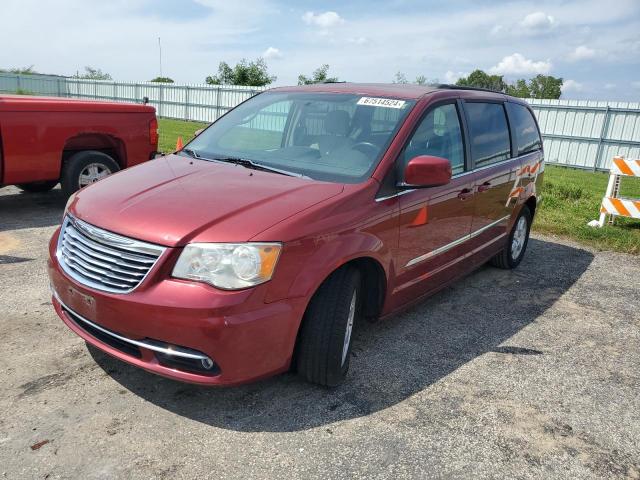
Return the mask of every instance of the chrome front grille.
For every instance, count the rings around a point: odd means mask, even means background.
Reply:
[[[57,248],[57,258],[65,273],[80,283],[95,289],[116,293],[127,293],[132,291],[142,282],[164,251],[164,247],[140,241],[112,233],[94,226],[68,215],[63,222]]]

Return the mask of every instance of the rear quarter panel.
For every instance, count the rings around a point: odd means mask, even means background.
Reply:
[[[135,113],[105,112],[3,111],[0,115],[0,131],[2,135],[3,155],[2,184],[14,184],[59,179],[61,171],[63,151],[67,142],[74,137],[85,134],[109,135],[123,144],[123,155],[119,160],[123,168],[148,160],[157,146],[149,143],[149,123],[154,115],[146,112]]]

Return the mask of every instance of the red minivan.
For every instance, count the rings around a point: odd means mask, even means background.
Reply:
[[[128,363],[174,379],[208,385],[239,384],[293,369],[310,382],[332,386],[344,381],[349,365],[353,323],[385,317],[435,292],[488,261],[501,268],[515,268],[523,257],[538,202],[543,170],[542,143],[535,117],[524,101],[497,93],[449,86],[386,85],[334,83],[272,89],[246,101],[216,121],[179,152],[118,173],[77,192],[68,202],[62,226],[51,239],[48,267],[55,310],[69,328],[91,344]]]

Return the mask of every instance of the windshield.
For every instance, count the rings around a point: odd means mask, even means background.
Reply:
[[[268,92],[253,97],[219,119],[187,145],[184,153],[203,160],[243,161],[242,165],[269,167],[287,173],[324,181],[344,183],[358,183],[369,177],[406,116],[416,102],[404,100],[366,97],[348,94],[291,92],[287,93]]]

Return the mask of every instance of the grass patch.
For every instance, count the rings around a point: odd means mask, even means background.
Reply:
[[[183,143],[185,144],[194,137],[196,131],[207,126],[208,123],[185,121],[163,118],[158,118],[159,128],[159,144],[158,148],[160,152],[166,153],[175,151],[176,142],[179,136],[182,137]]]
[[[640,221],[618,217],[613,226],[606,225],[601,229],[586,226],[587,222],[598,218],[601,200],[604,195],[609,177],[608,173],[600,173],[554,166],[546,166],[542,193],[543,201],[536,215],[533,227],[534,231],[566,237],[601,250],[609,250],[640,255]],[[621,185],[621,195],[640,199],[640,178],[623,178]]]

